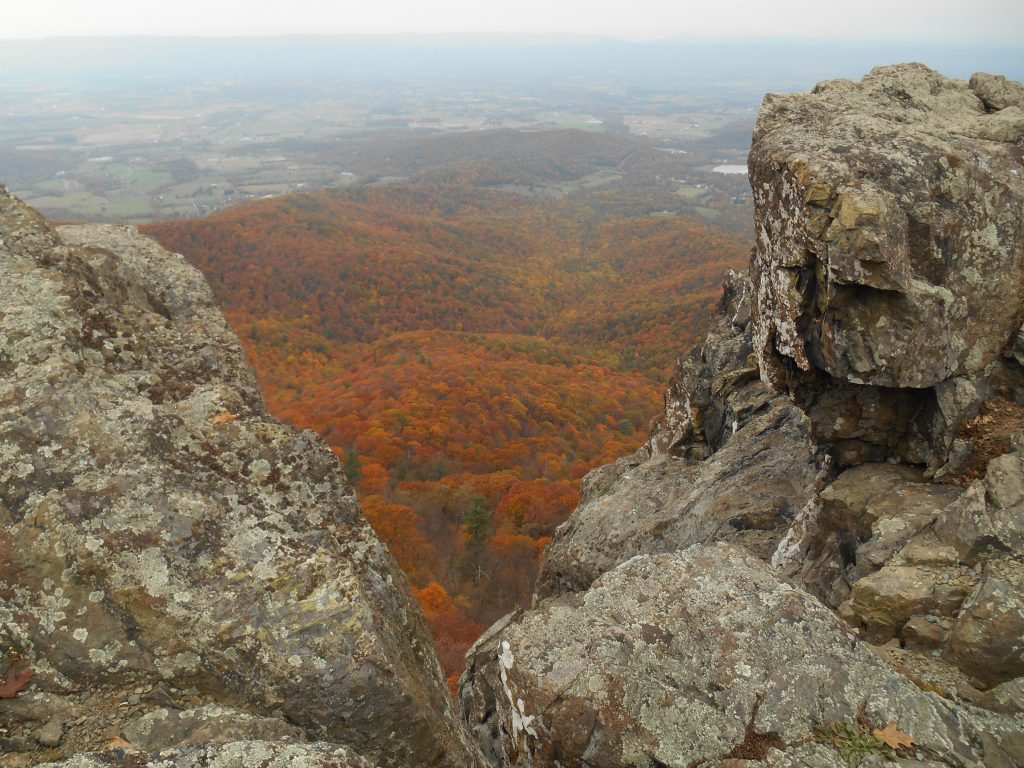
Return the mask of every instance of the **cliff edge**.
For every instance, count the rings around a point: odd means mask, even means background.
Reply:
[[[130,227],[82,225],[53,229],[37,214],[0,188],[0,532],[0,671],[5,687],[0,699],[0,765],[30,765],[97,750],[101,764],[142,764],[161,749],[183,750],[160,758],[169,764],[255,765],[266,759],[307,759],[311,765],[473,766],[480,760],[456,720],[426,625],[400,570],[366,523],[335,456],[311,433],[299,433],[268,416],[245,358],[199,273]]]
[[[1024,766],[1024,377],[1021,334],[1024,298],[1024,86],[979,73],[968,84],[913,64],[876,69],[860,82],[827,81],[805,95],[767,96],[758,120],[750,160],[757,235],[749,275],[731,274],[705,342],[680,363],[666,396],[664,413],[643,450],[585,477],[581,504],[555,535],[538,581],[534,608],[499,620],[471,649],[460,687],[462,714],[486,754],[500,766],[817,766]]]

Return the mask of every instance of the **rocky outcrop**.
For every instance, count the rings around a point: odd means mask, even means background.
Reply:
[[[368,526],[332,452],[312,434],[296,432],[268,416],[239,346],[220,314],[202,277],[178,257],[126,227],[74,226],[55,232],[34,212],[0,190],[0,569],[0,674],[9,679],[13,667],[35,671],[29,691],[46,697],[44,707],[23,695],[0,703],[6,753],[22,752],[27,765],[94,748],[130,736],[157,750],[190,742],[201,727],[245,737],[339,741],[381,766],[475,766],[479,758],[455,719],[429,635],[402,573]]]
[[[664,414],[654,429],[649,444],[634,455],[590,473],[582,483],[582,501],[548,547],[536,587],[537,599],[585,590],[598,576],[635,555],[677,551],[694,544],[723,540],[739,543],[769,559],[798,511],[829,477],[828,457],[809,442],[806,417],[787,399],[760,381],[751,343],[750,283],[743,275],[731,274],[705,343],[680,364],[666,394]]]
[[[472,649],[460,689],[463,716],[486,753],[502,766],[1024,766],[1024,386],[1021,323],[1024,292],[1024,189],[1021,185],[1024,87],[1001,78],[977,74],[969,84],[945,78],[917,64],[875,70],[862,83],[826,82],[808,96],[768,96],[758,124],[750,164],[757,208],[757,242],[750,277],[730,276],[706,342],[680,365],[666,396],[666,409],[644,450],[587,475],[579,508],[555,536],[539,579],[534,609],[498,621]]]
[[[503,766],[598,766],[857,765],[860,757],[895,758],[896,752],[873,734],[888,728],[904,736],[918,765],[1016,766],[1024,762],[1024,727],[1010,718],[960,706],[923,690],[894,670],[817,599],[781,580],[765,563],[733,545],[695,546],[680,553],[637,557],[600,577],[584,595],[546,602],[541,608],[499,623],[473,647],[460,690],[464,716]]]
[[[130,749],[100,754],[81,754],[60,763],[45,763],[41,768],[152,768],[251,768],[258,766],[265,768],[377,768],[376,764],[363,758],[344,746],[323,743],[307,744],[284,744],[266,741],[244,741],[218,745],[166,750],[154,755]]]
[[[1024,180],[1021,176],[1024,130],[1020,85],[978,74],[970,84],[945,78],[921,65],[877,68],[861,82],[831,81],[818,85],[810,95],[767,96],[757,123],[749,165],[756,210],[756,246],[750,270],[756,293],[753,311],[755,346],[763,374],[776,388],[787,391],[809,415],[817,441],[831,444],[838,462],[846,465],[893,458],[938,469],[946,465],[962,424],[978,415],[982,403],[1002,396],[1020,404],[1022,348],[1019,338],[1024,302]],[[962,443],[954,453],[952,471],[965,461],[972,446]]]

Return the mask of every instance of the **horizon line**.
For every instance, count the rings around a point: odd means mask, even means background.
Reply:
[[[392,43],[437,43],[471,45],[475,42],[502,40],[534,43],[590,45],[612,43],[629,45],[742,44],[813,44],[879,46],[913,45],[943,47],[1024,48],[1024,40],[994,42],[989,39],[945,39],[863,38],[808,36],[787,37],[773,36],[721,36],[681,34],[658,37],[628,37],[590,33],[562,32],[341,32],[296,32],[253,34],[156,34],[140,32],[96,35],[58,35],[23,37],[0,37],[0,44],[15,43],[21,44],[78,41],[143,40],[179,41],[281,41],[293,39],[345,40],[355,42],[388,41]]]

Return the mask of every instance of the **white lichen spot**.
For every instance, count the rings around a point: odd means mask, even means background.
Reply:
[[[149,593],[156,597],[164,596],[168,592],[169,578],[169,573],[167,565],[160,550],[154,546],[140,553],[137,557],[138,567],[137,576],[139,580]]]
[[[101,602],[104,598],[105,594],[104,590],[95,590],[89,594],[88,598],[89,602],[96,603]]]
[[[538,737],[534,724],[537,720],[536,716],[526,715],[524,699],[513,696],[507,673],[513,668],[514,656],[508,641],[504,639],[501,643],[501,651],[498,656],[501,683],[505,694],[510,704],[513,738],[518,745],[520,734],[524,734],[523,750],[527,748],[525,741],[526,736]]]
[[[155,665],[164,679],[171,679],[182,673],[189,674],[196,672],[199,669],[201,660],[199,656],[193,653],[187,652],[183,652],[169,658],[159,658],[155,661]]]
[[[261,482],[269,476],[272,468],[269,462],[264,459],[257,459],[250,464],[248,468],[250,476],[257,481]]]
[[[87,640],[89,634],[87,628],[77,628],[73,633],[73,637],[79,642],[84,644]]]
[[[115,660],[118,648],[118,644],[112,643],[102,648],[90,648],[88,652],[89,657],[92,662],[100,666],[107,667]]]
[[[298,668],[302,666],[302,660],[300,656],[296,655],[289,656],[288,662],[290,666]]]

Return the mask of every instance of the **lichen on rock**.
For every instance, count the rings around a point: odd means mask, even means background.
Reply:
[[[847,625],[815,598],[780,579],[763,561],[732,545],[721,543],[670,554],[637,556],[600,577],[584,594],[556,600],[493,627],[469,653],[469,667],[460,684],[464,716],[504,766],[671,766],[716,765],[739,754],[758,765],[803,764],[811,748],[822,765],[844,765],[843,753],[818,733],[826,724],[867,722],[880,730],[892,721],[913,740],[918,752],[952,765],[1015,765],[1024,759],[1024,730],[1012,718],[962,707],[919,688],[856,638]],[[525,733],[515,725],[526,714],[534,729]]]
[[[948,79],[920,64],[878,68],[858,83],[843,80],[820,83],[811,94],[768,95],[759,116],[749,163],[755,206],[756,245],[753,260],[755,348],[765,377],[807,411],[819,441],[831,443],[841,465],[893,458],[937,468],[946,463],[956,428],[1001,388],[1020,385],[1021,368],[1011,351],[1024,317],[1024,179],[1021,175],[1024,114],[1008,93],[1021,86],[978,74],[969,83]]]
[[[1,643],[31,661],[36,689],[70,697],[80,690],[143,690],[154,686],[286,721],[310,738],[339,741],[386,766],[474,765],[479,759],[454,716],[429,634],[402,572],[368,526],[333,453],[315,435],[290,429],[268,415],[243,354],[199,272],[129,227],[85,225],[53,229],[16,199],[0,189],[0,465]],[[71,728],[61,744],[68,750],[91,743],[82,729]],[[127,725],[127,711],[113,720]]]

